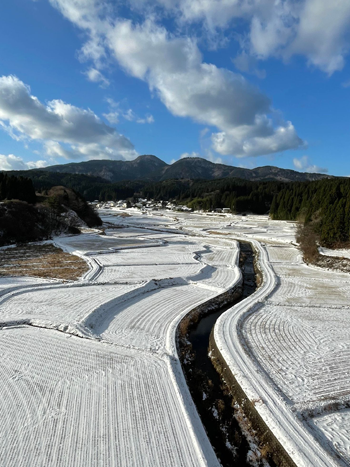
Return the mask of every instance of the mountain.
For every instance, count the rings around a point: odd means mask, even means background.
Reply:
[[[167,164],[158,158],[152,155],[143,155],[132,161],[93,160],[84,162],[51,166],[39,170],[61,173],[82,174],[102,178],[110,182],[114,182],[126,180],[158,180],[158,174],[163,168],[167,167]]]
[[[47,167],[39,170],[60,173],[82,174],[90,176],[99,177],[109,182],[117,182],[127,180],[162,181],[173,179],[188,179],[193,180],[197,179],[212,180],[223,178],[239,178],[254,181],[311,181],[332,177],[324,174],[303,173],[292,170],[270,166],[260,167],[253,169],[248,169],[235,167],[222,164],[216,164],[201,158],[184,158],[170,165],[153,155],[143,155],[132,161],[93,160],[85,162],[65,164]]]
[[[201,158],[184,158],[164,168],[162,172],[162,176],[160,180],[175,179],[203,179],[210,180],[224,178],[239,178],[254,181],[299,181],[316,180],[330,177],[328,175],[311,173],[302,173],[292,170],[279,168],[272,166],[259,167],[254,169],[248,169],[229,166],[222,164],[216,164]]]

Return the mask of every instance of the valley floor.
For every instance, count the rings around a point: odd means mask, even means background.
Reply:
[[[164,212],[151,216],[129,211],[130,216],[120,216],[116,210],[100,212],[106,227],[106,235],[90,232],[82,235],[55,239],[56,245],[88,262],[89,270],[80,280],[70,283],[31,278],[0,278],[0,378],[1,392],[0,465],[5,466],[214,466],[219,465],[192,401],[180,366],[175,343],[175,331],[182,317],[195,307],[233,287],[240,279],[237,239],[250,240],[257,250],[264,281],[256,293],[221,316],[215,328],[215,338],[228,364],[249,396],[260,401],[257,408],[298,466],[345,465],[350,462],[350,388],[350,331],[349,318],[350,276],[305,266],[294,243],[295,224],[270,220],[266,217],[204,215]]]

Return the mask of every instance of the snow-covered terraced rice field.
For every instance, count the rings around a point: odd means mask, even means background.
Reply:
[[[166,361],[128,349],[115,348],[73,337],[68,339],[64,334],[42,329],[23,328],[1,331],[0,355],[0,383],[1,387],[0,410],[1,417],[0,464],[13,467],[36,466],[124,466],[198,466],[202,464],[190,430],[185,422],[176,388],[169,374],[169,369]]]
[[[191,400],[178,360],[175,342],[175,330],[181,318],[193,308],[234,285],[239,278],[235,265],[237,256],[236,243],[224,240],[219,248],[209,247],[200,238],[139,229],[118,229],[107,237],[88,232],[78,237],[59,237],[55,241],[66,250],[85,258],[93,269],[77,284],[53,283],[28,279],[0,280],[0,291],[5,293],[0,301],[0,353],[1,417],[3,422],[0,431],[0,464],[6,466],[159,466],[218,466],[218,462]],[[201,253],[211,255],[207,263]],[[121,218],[123,224],[129,219]],[[128,237],[128,230],[134,234]]]
[[[350,387],[349,383],[350,365],[350,308],[345,310],[337,309],[332,310],[319,307],[309,308],[293,306],[280,306],[266,305],[263,309],[251,315],[247,320],[244,327],[245,337],[256,357],[268,373],[287,396],[294,402],[308,407],[308,403],[312,403],[335,400],[350,399]],[[328,327],[325,330],[325,321]]]
[[[349,464],[349,411],[337,411],[337,407],[350,403],[350,276],[308,267],[302,263],[299,251],[292,244],[295,240],[295,227],[293,223],[272,222],[265,216],[227,216],[173,213],[143,216],[135,212],[129,217],[114,216],[105,211],[104,219],[123,228],[107,231],[107,236],[92,234],[56,239],[65,249],[86,258],[94,269],[84,280],[84,286],[49,284],[35,290],[37,281],[0,281],[0,294],[14,286],[16,290],[0,299],[0,321],[14,321],[0,331],[0,359],[2,394],[0,408],[3,426],[0,430],[0,464],[6,466],[88,466],[100,465],[123,466],[217,466],[218,462],[192,403],[178,362],[174,337],[177,324],[187,311],[233,286],[239,279],[237,245],[234,239],[257,239],[267,244],[254,243],[260,254],[265,283],[253,296],[239,304],[220,318],[220,345],[229,365],[247,393],[261,402],[256,408],[299,466],[327,466],[342,465],[336,454]],[[64,328],[54,327],[64,331],[15,325],[23,317],[30,318],[33,325],[68,324],[79,330],[81,338],[73,336]]]
[[[138,282],[144,280],[145,277],[149,278],[158,279],[172,278],[181,276],[184,277],[190,276],[198,273],[202,266],[199,264],[177,264],[147,265],[135,266],[137,265],[128,266],[124,264],[119,266],[109,266],[104,268],[102,272],[98,277],[96,281],[102,283],[119,281],[123,280],[130,281],[134,281]]]
[[[60,237],[55,241],[60,247],[71,252],[78,252],[84,255],[88,254],[92,254],[95,252],[103,252],[107,253],[110,251],[127,248],[138,248],[144,246],[153,246],[155,245],[153,241],[136,238],[120,238],[112,236],[93,234],[82,234],[76,237]]]
[[[92,332],[106,341],[124,345],[130,345],[136,348],[162,352],[171,350],[166,348],[169,328],[173,320],[187,312],[198,304],[216,295],[210,290],[205,290],[186,285],[157,289],[123,302],[119,306],[111,308],[95,321],[93,315],[87,326],[91,326]]]
[[[302,256],[299,250],[292,246],[288,247],[283,245],[283,246],[278,245],[274,246],[269,245],[267,248],[269,260],[272,263],[295,263],[302,264]]]
[[[41,318],[55,323],[70,324],[77,323],[83,319],[101,305],[121,296],[134,289],[135,285],[117,285],[89,286],[56,287],[49,289],[47,287],[34,290],[21,292],[9,297],[0,303],[0,321],[3,322],[15,318],[19,319],[30,318]],[[52,297],[51,301],[47,297]]]
[[[331,256],[337,257],[350,259],[350,250],[348,249],[332,249],[321,247],[319,247],[319,251],[322,255]]]
[[[28,277],[5,277],[0,279],[0,297],[5,294],[9,292],[18,288],[28,287],[35,286],[43,284],[49,284],[53,282],[48,280],[43,279],[39,279]]]
[[[142,248],[122,250],[114,253],[96,256],[100,264],[105,266],[126,265],[130,266],[137,265],[156,265],[171,264],[175,265],[190,264],[198,264],[198,262],[195,258],[195,251],[203,249],[201,245],[193,243],[189,245],[164,245],[153,248]]]
[[[212,266],[219,267],[234,267],[236,262],[238,251],[236,248],[232,248],[232,243],[230,248],[222,249],[216,248],[211,252],[205,253],[201,255],[203,261],[208,264]]]
[[[335,413],[327,414],[314,418],[313,422],[315,425],[326,438],[334,448],[337,453],[345,460],[347,464],[350,464],[350,441],[349,437],[350,429],[350,409],[344,409]]]
[[[196,283],[202,287],[207,287],[217,291],[217,293],[222,293],[228,288],[232,287],[236,284],[239,279],[239,274],[238,270],[227,268],[222,268],[216,269],[210,266],[206,267],[198,275],[190,277],[189,278],[192,283]]]

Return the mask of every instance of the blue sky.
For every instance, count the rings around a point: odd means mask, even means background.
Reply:
[[[200,156],[216,162],[251,168],[266,165],[350,176],[349,148],[350,100],[350,1],[339,0],[335,3],[318,0],[132,0],[125,1],[75,0],[12,0],[1,5],[0,28],[0,170],[21,169],[93,159],[132,159],[141,154],[154,154],[169,163],[185,156]]]

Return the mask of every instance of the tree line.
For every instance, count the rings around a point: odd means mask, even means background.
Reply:
[[[270,214],[273,219],[290,220],[298,220],[311,227],[318,236],[321,243],[326,246],[332,246],[350,241],[350,180],[346,178],[335,178],[309,182],[301,182],[286,184],[279,193],[275,195],[270,208]]]
[[[18,175],[0,173],[0,200],[9,199],[23,200],[31,203],[35,202],[35,189],[45,195],[54,186],[61,185],[74,189],[89,201],[98,200],[103,201],[144,198],[168,201],[174,201],[179,204],[184,204],[194,209],[213,210],[217,208],[229,208],[232,212],[239,213],[249,212],[259,214],[269,213],[273,219],[288,220],[300,220],[306,225],[310,225],[317,234],[321,243],[329,246],[350,241],[350,180],[346,178],[335,178],[309,182],[250,181],[239,179],[227,178],[216,180],[168,180],[160,182],[126,181],[111,183],[99,177],[76,174],[54,173],[36,170],[15,173]]]
[[[19,176],[9,175],[0,172],[0,201],[7,200],[15,199],[23,201],[33,204],[36,200],[36,196],[34,187],[31,179],[25,177]]]
[[[258,214],[263,214],[268,212],[274,196],[284,186],[283,182],[272,181],[268,182],[259,182],[230,178],[215,180],[167,180],[159,182],[139,181],[124,181],[111,183],[101,178],[78,174],[58,173],[47,172],[40,170],[30,170],[22,173],[31,178],[37,191],[46,194],[54,186],[61,185],[75,190],[89,201],[112,201],[140,197],[157,200],[174,201],[180,204],[185,204],[194,209],[212,210],[218,208],[228,208],[235,212],[252,212]],[[22,175],[21,171],[15,173]]]

